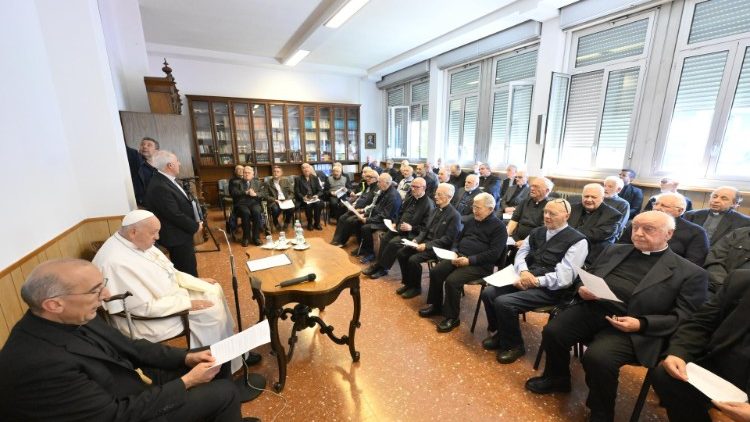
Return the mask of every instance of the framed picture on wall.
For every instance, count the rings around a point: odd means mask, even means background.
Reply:
[[[365,136],[365,149],[376,149],[376,134],[374,133],[366,133]]]

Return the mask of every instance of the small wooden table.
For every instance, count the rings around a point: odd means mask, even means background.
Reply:
[[[274,384],[274,389],[278,392],[284,388],[287,362],[292,357],[297,339],[297,332],[309,328],[319,325],[322,332],[337,344],[348,345],[349,351],[354,362],[359,361],[359,352],[354,349],[355,330],[360,326],[361,297],[359,280],[360,270],[359,266],[352,264],[344,250],[331,245],[319,238],[306,239],[310,246],[309,250],[299,251],[290,248],[284,251],[268,250],[255,247],[246,250],[249,259],[257,259],[280,254],[285,254],[290,258],[291,264],[250,273],[246,266],[254,296],[262,296],[258,302],[261,312],[269,321],[272,348],[277,358],[280,379]],[[338,337],[333,334],[333,327],[328,325],[318,316],[310,315],[310,311],[315,308],[323,309],[334,302],[343,290],[349,288],[354,306],[348,334]],[[287,355],[279,339],[278,326],[278,319],[285,320],[288,316],[294,324],[288,343],[290,348]],[[284,288],[276,287],[280,282],[294,278],[304,276],[311,273],[316,274],[317,280]],[[298,303],[292,308],[283,308],[288,303]]]

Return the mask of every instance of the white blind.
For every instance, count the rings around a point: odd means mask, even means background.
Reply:
[[[428,102],[429,96],[429,81],[418,83],[413,83],[411,86],[411,103],[424,103]]]
[[[725,67],[728,51],[722,51],[703,55],[688,57],[684,61],[668,134],[666,147],[662,163],[662,170],[675,171],[701,165],[712,122],[717,97]]]
[[[562,138],[563,128],[570,78],[564,75],[553,73],[550,92],[550,98],[548,106],[547,121],[547,132],[545,142],[544,163],[543,167],[553,166],[557,164],[560,145]]]
[[[537,63],[537,50],[527,52],[500,59],[496,62],[495,84],[500,84],[534,77]]]
[[[421,107],[421,116],[422,120],[421,125],[420,141],[419,152],[419,158],[426,158],[428,153],[428,133],[429,123],[428,125],[429,117],[429,105],[424,103]]]
[[[427,125],[427,122],[422,122],[421,118],[422,116],[421,109],[421,105],[417,104],[410,107],[410,116],[409,143],[408,151],[409,151],[408,157],[413,158],[418,158],[420,138],[422,125]]]
[[[562,162],[565,166],[589,168],[591,162],[591,150],[596,134],[596,127],[601,108],[601,88],[604,72],[597,71],[572,76],[569,98],[569,102],[563,144]]]
[[[640,68],[636,67],[610,72],[608,80],[596,159],[596,167],[603,168],[620,168],[623,164],[633,112]]]
[[[746,139],[750,131],[750,48],[746,48],[742,68],[723,142],[717,168],[717,172],[730,175],[747,175],[747,169],[750,162],[750,142]]]
[[[505,163],[505,146],[507,137],[508,121],[508,107],[509,93],[508,89],[504,89],[494,93],[492,120],[491,137],[490,147],[488,155],[488,160],[493,164]]]
[[[392,157],[403,157],[407,156],[406,145],[407,132],[408,114],[408,107],[397,107],[389,108],[389,112],[393,115],[389,117],[389,155]]]
[[[478,106],[478,97],[474,96],[466,98],[463,122],[463,132],[460,155],[460,160],[463,162],[474,160],[476,132],[477,128]]]
[[[405,101],[404,96],[404,89],[403,85],[398,87],[387,91],[388,98],[387,101],[388,102],[387,106],[390,107],[404,105]]]
[[[451,74],[450,89],[450,94],[452,95],[475,91],[478,90],[479,84],[479,78],[480,68],[476,66],[471,68],[456,72]]]
[[[590,34],[579,38],[575,66],[579,67],[640,55],[643,53],[644,49],[649,19],[645,18],[640,20],[609,29]]]
[[[529,127],[530,121],[533,85],[520,85],[513,87],[510,118],[511,121],[508,159],[509,163],[524,163],[526,154]]]
[[[462,99],[455,99],[450,101],[449,106],[449,117],[448,140],[446,151],[446,161],[450,161],[459,157],[460,130],[461,130],[461,119]]]
[[[691,27],[688,43],[695,43],[750,31],[750,1],[746,0],[712,0],[696,4]]]

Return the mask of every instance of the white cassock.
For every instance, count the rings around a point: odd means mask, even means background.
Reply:
[[[153,246],[145,251],[141,251],[132,243],[116,232],[102,246],[92,261],[108,280],[108,289],[113,295],[129,291],[133,294],[126,299],[127,308],[132,315],[154,317],[168,315],[191,308],[191,300],[210,300],[214,305],[203,310],[190,311],[189,316],[192,348],[210,345],[234,334],[234,324],[226,302],[222,288],[219,284],[212,284],[176,269],[166,256],[157,248]],[[133,320],[133,337],[158,342],[175,336],[181,332],[183,327],[179,316],[162,320],[141,321]],[[111,318],[117,327],[124,335],[129,335],[127,321],[123,318]],[[122,301],[114,301],[106,304],[107,311],[113,314],[123,311]],[[241,362],[236,358],[232,363],[232,372],[238,369]]]

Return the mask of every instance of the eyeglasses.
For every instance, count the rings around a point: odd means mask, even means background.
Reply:
[[[549,202],[554,203],[559,203],[563,204],[564,207],[567,214],[568,213],[569,214],[571,210],[570,207],[569,203],[565,199],[559,198],[551,201]]]
[[[91,295],[95,295],[99,298],[101,298],[102,293],[106,287],[108,283],[108,279],[104,278],[101,284],[91,290],[87,292],[79,293],[69,293],[52,296],[47,299],[50,299],[65,296],[74,296]]]

